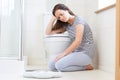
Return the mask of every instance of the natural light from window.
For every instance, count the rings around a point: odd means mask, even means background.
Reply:
[[[0,0],[0,6],[1,4],[0,9],[1,11],[0,12],[3,12],[0,14],[5,15],[10,15],[12,10],[14,9],[14,0]]]
[[[110,5],[116,3],[116,0],[99,0],[98,10],[99,9],[100,9]]]

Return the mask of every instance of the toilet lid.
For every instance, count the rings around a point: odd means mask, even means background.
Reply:
[[[47,35],[45,36],[48,37],[68,37],[68,32],[64,32],[64,33],[59,34]]]
[[[65,32],[61,34],[46,35],[44,39],[46,40],[44,41],[70,41],[70,39],[68,35],[69,34]]]

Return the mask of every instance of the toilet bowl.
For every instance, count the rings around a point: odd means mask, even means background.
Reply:
[[[45,50],[48,58],[52,55],[56,55],[63,52],[70,44],[71,42],[70,37],[69,39],[68,34],[62,33],[64,34],[59,34],[49,35],[44,38]]]

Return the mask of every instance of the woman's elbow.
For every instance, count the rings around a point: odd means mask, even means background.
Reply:
[[[79,45],[81,44],[81,40],[75,40],[75,42],[78,46]]]
[[[45,32],[45,35],[50,35],[52,33],[48,32]]]
[[[46,30],[45,35],[49,35],[49,34]]]
[[[53,32],[55,31],[48,32],[46,30],[45,34],[48,35],[56,34]]]

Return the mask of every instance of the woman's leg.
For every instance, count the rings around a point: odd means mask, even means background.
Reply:
[[[57,71],[57,69],[55,67],[55,56],[53,55],[52,57],[51,55],[48,65],[51,71]]]
[[[90,70],[91,69],[92,61],[89,56],[84,53],[85,52],[75,52],[73,53],[72,53],[59,60],[59,61],[55,63],[55,68],[59,71],[77,71],[80,70],[78,71],[83,70]]]

